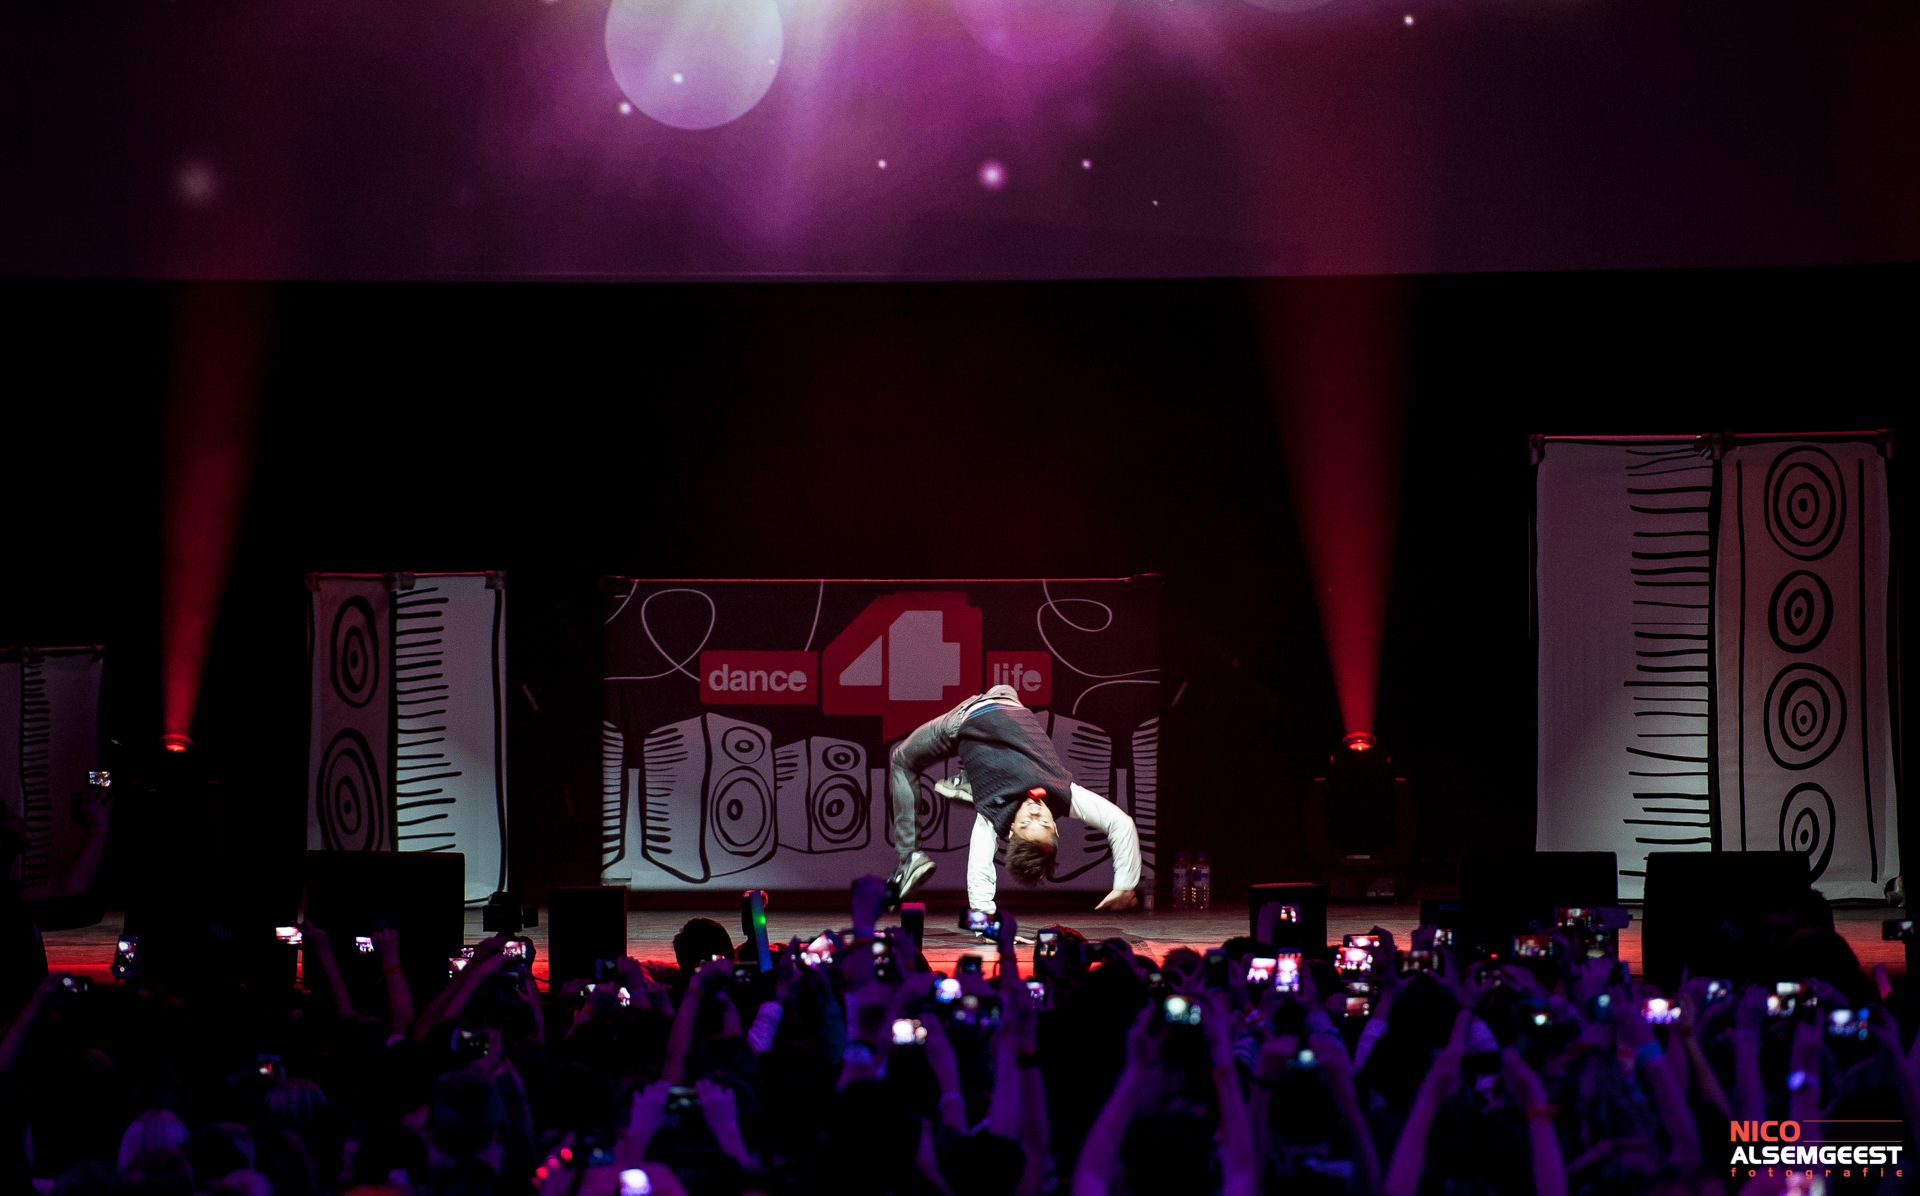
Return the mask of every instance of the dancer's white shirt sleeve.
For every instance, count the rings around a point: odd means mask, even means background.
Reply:
[[[1071,799],[1070,815],[1087,823],[1104,834],[1110,846],[1114,869],[1113,890],[1131,890],[1139,885],[1141,874],[1141,862],[1136,827],[1129,815],[1103,797],[1075,783],[1071,785]]]
[[[982,815],[976,814],[969,844],[967,875],[967,888],[970,908],[990,912],[996,909],[997,876],[995,854],[998,844],[998,837],[992,823]]]

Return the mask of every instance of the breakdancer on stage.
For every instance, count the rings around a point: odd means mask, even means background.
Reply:
[[[1021,704],[1012,686],[1000,685],[960,703],[952,711],[920,726],[894,749],[889,763],[894,836],[900,863],[889,885],[896,901],[906,898],[934,872],[936,862],[918,849],[917,774],[949,756],[959,755],[965,776],[934,786],[940,797],[971,804],[976,814],[969,850],[967,885],[970,908],[993,912],[996,889],[995,850],[999,839],[1007,840],[1006,867],[1017,881],[1035,886],[1050,874],[1057,855],[1060,818],[1079,818],[1104,833],[1112,850],[1114,889],[1095,907],[1101,911],[1133,908],[1141,870],[1137,833],[1131,817],[1104,798],[1075,783],[1033,714]]]

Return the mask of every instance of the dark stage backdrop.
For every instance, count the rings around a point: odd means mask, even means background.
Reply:
[[[1300,866],[1306,792],[1343,732],[1278,432],[1261,320],[1273,298],[1312,304],[1328,284],[1219,282],[901,285],[287,287],[280,290],[254,479],[193,731],[199,768],[222,781],[201,796],[153,811],[158,826],[180,826],[191,859],[237,859],[271,885],[295,879],[306,836],[308,678],[302,632],[306,572],[491,567],[509,572],[507,700],[514,881],[532,892],[599,879],[604,577],[1090,577],[1162,573],[1163,783],[1189,796],[1162,806],[1159,852],[1209,850],[1219,895]],[[1920,271],[1897,268],[1426,277],[1408,282],[1406,419],[1372,434],[1405,440],[1405,477],[1375,729],[1418,795],[1420,880],[1448,883],[1462,847],[1525,850],[1535,835],[1527,628],[1528,433],[1644,432],[1650,410],[1669,428],[1803,427],[1810,394],[1830,427],[1899,426],[1916,383],[1910,346]],[[2,282],[10,443],[45,448],[9,459],[10,549],[0,556],[0,643],[107,643],[100,723],[116,768],[146,770],[159,717],[160,450],[173,293],[165,284]],[[982,482],[1005,489],[1004,517],[987,520],[964,497]],[[435,502],[395,514],[397,478]],[[1895,516],[1913,505],[1894,458]],[[114,836],[109,864],[137,840]]]
[[[26,827],[27,849],[7,879],[29,886],[60,882],[87,844],[88,828],[71,818],[71,798],[86,790],[89,772],[99,769],[97,723],[104,652],[97,646],[69,648],[19,648],[0,651],[0,801]]]
[[[602,870],[605,883],[667,890],[723,880],[721,887],[839,889],[861,873],[889,874],[896,860],[887,783],[890,752],[913,728],[994,685],[1010,685],[1036,714],[1077,782],[1132,814],[1140,833],[1144,884],[1154,883],[1160,711],[1159,580],[929,581],[607,581]],[[947,758],[919,777],[919,846],[942,865],[929,887],[963,891],[974,818],[969,807],[938,797],[932,785],[959,773],[958,758]],[[1053,887],[1104,891],[1111,887],[1110,850],[1103,836],[1080,822],[1064,821]]]

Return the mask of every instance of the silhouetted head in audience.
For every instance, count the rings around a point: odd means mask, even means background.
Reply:
[[[700,965],[715,957],[730,960],[734,959],[734,945],[726,928],[711,918],[693,918],[687,922],[673,940],[672,946],[681,974],[681,984],[689,983]]]
[[[185,1155],[176,1149],[162,1147],[145,1150],[132,1157],[121,1168],[118,1196],[193,1196],[195,1183],[193,1171]]]

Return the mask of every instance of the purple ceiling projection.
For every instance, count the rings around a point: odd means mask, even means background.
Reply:
[[[15,273],[288,277],[797,276],[1002,278],[1461,271],[1911,260],[1920,246],[1920,8],[1888,0],[1835,4],[1645,0],[173,0],[114,6],[31,0],[0,13],[0,125],[10,151],[0,169],[0,268]]]

